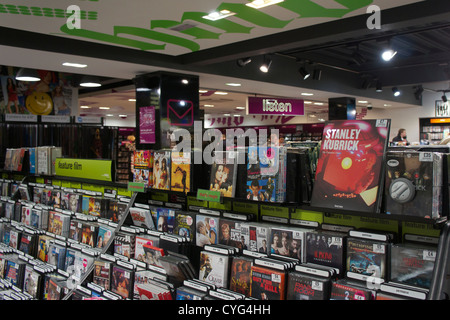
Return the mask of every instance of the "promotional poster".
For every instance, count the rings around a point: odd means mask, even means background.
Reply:
[[[388,141],[390,124],[390,120],[386,119],[376,120],[342,120],[329,122],[325,125],[312,196],[311,205],[317,207],[350,210],[354,211],[374,213],[380,210],[380,198],[383,185],[380,180],[384,173],[384,156]]]

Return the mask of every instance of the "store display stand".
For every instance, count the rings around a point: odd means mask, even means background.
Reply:
[[[447,221],[441,231],[438,247],[437,248],[435,264],[428,297],[428,300],[438,300],[449,299],[449,292],[445,292],[447,291],[449,286],[446,282],[448,277],[448,271],[450,267],[450,225],[450,221]]]
[[[114,231],[113,232],[107,244],[105,245],[100,254],[102,254],[106,253],[110,246],[114,241],[116,233],[120,230],[129,213],[130,209],[134,203],[135,200],[138,193],[134,192],[127,206],[126,210]],[[87,278],[91,275],[94,270],[95,265],[92,263],[87,271],[83,276],[80,281],[80,285],[84,283]],[[73,292],[77,288],[73,288],[62,300],[68,300],[72,297]]]

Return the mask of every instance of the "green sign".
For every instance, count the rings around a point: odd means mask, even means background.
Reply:
[[[216,202],[220,203],[221,201],[221,195],[220,191],[214,191],[203,189],[198,189],[197,192],[197,199],[200,200],[208,201],[212,202]]]
[[[128,182],[128,191],[135,192],[144,192],[145,190],[145,183],[141,182]]]
[[[261,216],[270,216],[289,219],[289,208],[278,206],[280,205],[273,205],[265,204],[260,206]]]
[[[105,181],[112,181],[112,176],[111,172],[112,166],[112,160],[103,160],[79,159],[57,158],[55,162],[55,172],[57,176],[71,177],[74,178],[89,179]]]

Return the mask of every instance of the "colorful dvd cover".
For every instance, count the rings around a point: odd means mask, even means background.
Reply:
[[[230,260],[229,256],[204,250],[200,252],[199,276],[199,280],[202,280],[217,287],[223,287],[228,288],[229,260]]]
[[[191,173],[192,169],[191,162],[191,152],[178,152],[172,151],[171,157],[171,190],[181,192],[187,193],[191,191]]]
[[[236,182],[237,170],[236,159],[228,157],[229,153],[224,153],[224,157],[217,157],[216,161],[211,165],[211,169],[209,185],[209,190],[214,191],[220,191],[222,197],[234,197],[236,189]]]
[[[171,178],[171,151],[155,151],[154,153],[153,182],[153,188],[155,189],[170,190],[171,182],[170,184]]]
[[[206,244],[218,244],[218,236],[219,218],[217,217],[209,216],[200,214],[196,214],[196,246],[202,247]]]
[[[382,181],[384,174],[384,159],[388,141],[390,125],[390,119],[379,119],[375,120],[343,120],[331,121],[326,124],[323,131],[323,137],[317,167],[311,202],[313,207],[339,209],[373,213],[380,212],[381,201],[384,185]]]
[[[231,269],[229,285],[229,289],[235,292],[241,293],[248,297],[250,296],[251,280],[251,268],[253,264],[253,259],[248,257],[242,256],[237,256],[232,258]]]
[[[386,275],[387,244],[382,242],[366,240],[354,238],[347,238],[346,269],[348,274],[350,272],[358,275],[375,277],[377,278],[384,279]]]
[[[251,268],[251,297],[262,300],[285,300],[286,272],[265,267],[253,265]]]

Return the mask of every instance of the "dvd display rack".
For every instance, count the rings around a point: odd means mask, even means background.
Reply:
[[[126,204],[119,219],[109,212],[104,204],[117,198],[119,188],[125,189],[125,185],[107,184],[100,188],[93,187],[94,181],[53,176],[44,177],[30,175],[17,179],[9,171],[2,182],[1,217],[3,255],[21,255],[20,262],[13,259],[9,268],[16,267],[15,263],[23,265],[24,257],[41,269],[53,268],[19,252],[28,248],[26,239],[20,248],[18,231],[24,233],[30,229],[27,210],[43,200],[49,215],[32,221],[44,221],[41,232],[81,248],[82,252],[91,256],[96,268],[90,265],[77,280],[77,284],[64,299],[136,299],[151,298],[166,299],[258,299],[262,300],[343,299],[366,300],[439,299],[449,288],[445,282],[448,265],[448,155],[442,152],[420,151],[410,148],[386,149],[387,142],[376,135],[387,132],[378,128],[388,126],[388,122],[376,119],[358,142],[353,141],[361,132],[336,123],[333,129],[355,145],[369,143],[373,150],[339,158],[330,153],[320,153],[318,161],[312,164],[310,147],[267,149],[241,148],[234,155],[235,160],[241,151],[247,161],[243,164],[231,165],[225,161],[231,153],[226,152],[209,166],[182,166],[187,155],[168,150],[154,150],[145,154],[153,156],[152,162],[142,159],[144,164],[153,163],[153,179],[144,180],[142,192],[126,193]],[[74,243],[67,226],[71,219],[89,222],[90,226],[106,224],[113,235],[101,249],[88,241],[88,237]],[[85,205],[68,211],[62,205],[68,206],[71,192],[82,196]],[[323,139],[321,149],[350,145],[350,142],[336,143]],[[96,274],[99,263],[111,264],[108,275]],[[335,177],[340,171],[348,174],[352,179]],[[257,154],[261,158],[254,164],[249,160]],[[114,283],[115,287],[101,288],[103,283]],[[383,141],[374,147],[373,140]],[[364,174],[369,165],[370,175]],[[420,205],[422,210],[413,210]]]

